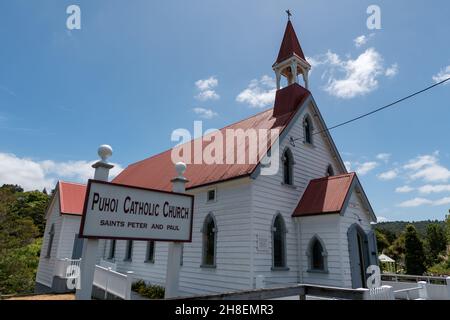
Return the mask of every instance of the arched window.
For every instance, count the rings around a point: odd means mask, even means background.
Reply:
[[[55,229],[54,224],[52,224],[49,233],[49,237],[46,256],[48,258],[52,257],[51,256],[51,252],[53,244],[54,239]]]
[[[284,151],[282,159],[283,167],[283,183],[289,185],[293,185],[293,169],[294,161],[293,156],[291,150],[288,148]]]
[[[285,224],[283,218],[281,214],[277,214],[273,220],[272,229],[272,240],[273,262],[273,268],[286,268],[286,229]]]
[[[313,129],[311,121],[309,116],[305,116],[303,124],[304,128],[304,139],[305,143],[310,144],[314,143],[313,142],[312,137],[312,131]]]
[[[334,176],[334,171],[332,165],[330,165],[332,164],[328,165],[326,175],[329,176]]]
[[[309,259],[309,270],[307,271],[314,272],[327,272],[327,253],[324,244],[320,238],[316,234],[311,240],[309,245],[307,254]]]
[[[215,267],[216,247],[216,242],[217,228],[215,220],[212,214],[208,214],[204,222],[202,231],[203,235],[203,249],[202,262],[202,266],[207,267]]]

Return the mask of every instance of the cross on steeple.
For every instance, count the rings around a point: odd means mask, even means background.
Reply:
[[[290,18],[292,15],[289,9],[287,10],[286,11],[286,12],[288,16],[288,21],[290,21]]]

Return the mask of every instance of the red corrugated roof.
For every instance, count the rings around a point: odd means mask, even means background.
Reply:
[[[171,179],[176,176],[174,165],[171,159],[171,149],[147,159],[130,165],[115,178],[113,182],[122,184],[162,190],[170,191],[172,187]],[[185,175],[189,181],[186,186],[188,188],[196,187],[250,175],[258,164],[248,164],[249,161],[245,161],[247,164],[226,164],[226,153],[224,148],[223,155],[223,164],[194,164],[194,161],[206,147],[215,141],[203,142],[202,148],[194,148],[196,141],[201,141],[197,139],[185,144],[185,146],[190,144],[191,150],[191,160],[187,167]],[[300,106],[309,95],[309,91],[300,87],[297,83],[287,87],[287,93],[293,95],[289,99],[285,99],[281,102],[275,102],[276,106],[282,107],[283,113],[274,116],[274,109],[270,109],[254,116],[231,125],[220,130],[224,138],[224,145],[226,145],[225,129],[240,129],[244,130],[251,129],[279,129],[281,133],[286,127]],[[246,138],[245,151],[248,155],[249,147],[248,140]],[[265,154],[267,150],[259,150],[260,154]],[[235,150],[238,149],[235,142]]]
[[[293,213],[293,217],[333,213],[338,213],[342,210],[349,191],[356,174],[354,173],[351,173],[342,175],[326,177],[310,181],[301,199]]]
[[[60,181],[58,186],[60,203],[60,210],[61,214],[66,214],[81,215],[83,211],[84,202],[86,194],[86,185],[66,182]]]
[[[285,31],[283,39],[279,52],[277,59],[275,64],[279,63],[289,58],[294,54],[306,61],[305,57],[302,50],[294,29],[291,22],[292,21],[288,21]]]

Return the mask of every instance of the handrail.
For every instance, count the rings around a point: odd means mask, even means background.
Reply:
[[[257,289],[216,294],[204,295],[198,295],[187,297],[176,297],[169,300],[176,300],[180,299],[187,300],[262,300],[287,297],[298,295],[300,300],[305,300],[307,295],[354,300],[363,300],[365,295],[365,290],[332,287],[304,284],[300,284],[291,286],[272,288]]]
[[[442,284],[446,284],[446,277],[432,276],[407,275],[401,274],[386,273],[382,273],[381,276],[382,280],[391,281],[400,282],[397,280],[401,279],[408,280],[412,280],[412,282],[425,281],[428,283],[431,281],[441,282]]]

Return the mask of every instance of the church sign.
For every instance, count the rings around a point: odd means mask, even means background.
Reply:
[[[194,198],[192,195],[133,187],[89,179],[80,228],[80,237],[88,238],[167,241],[182,242],[190,242],[192,237],[193,205]]]

